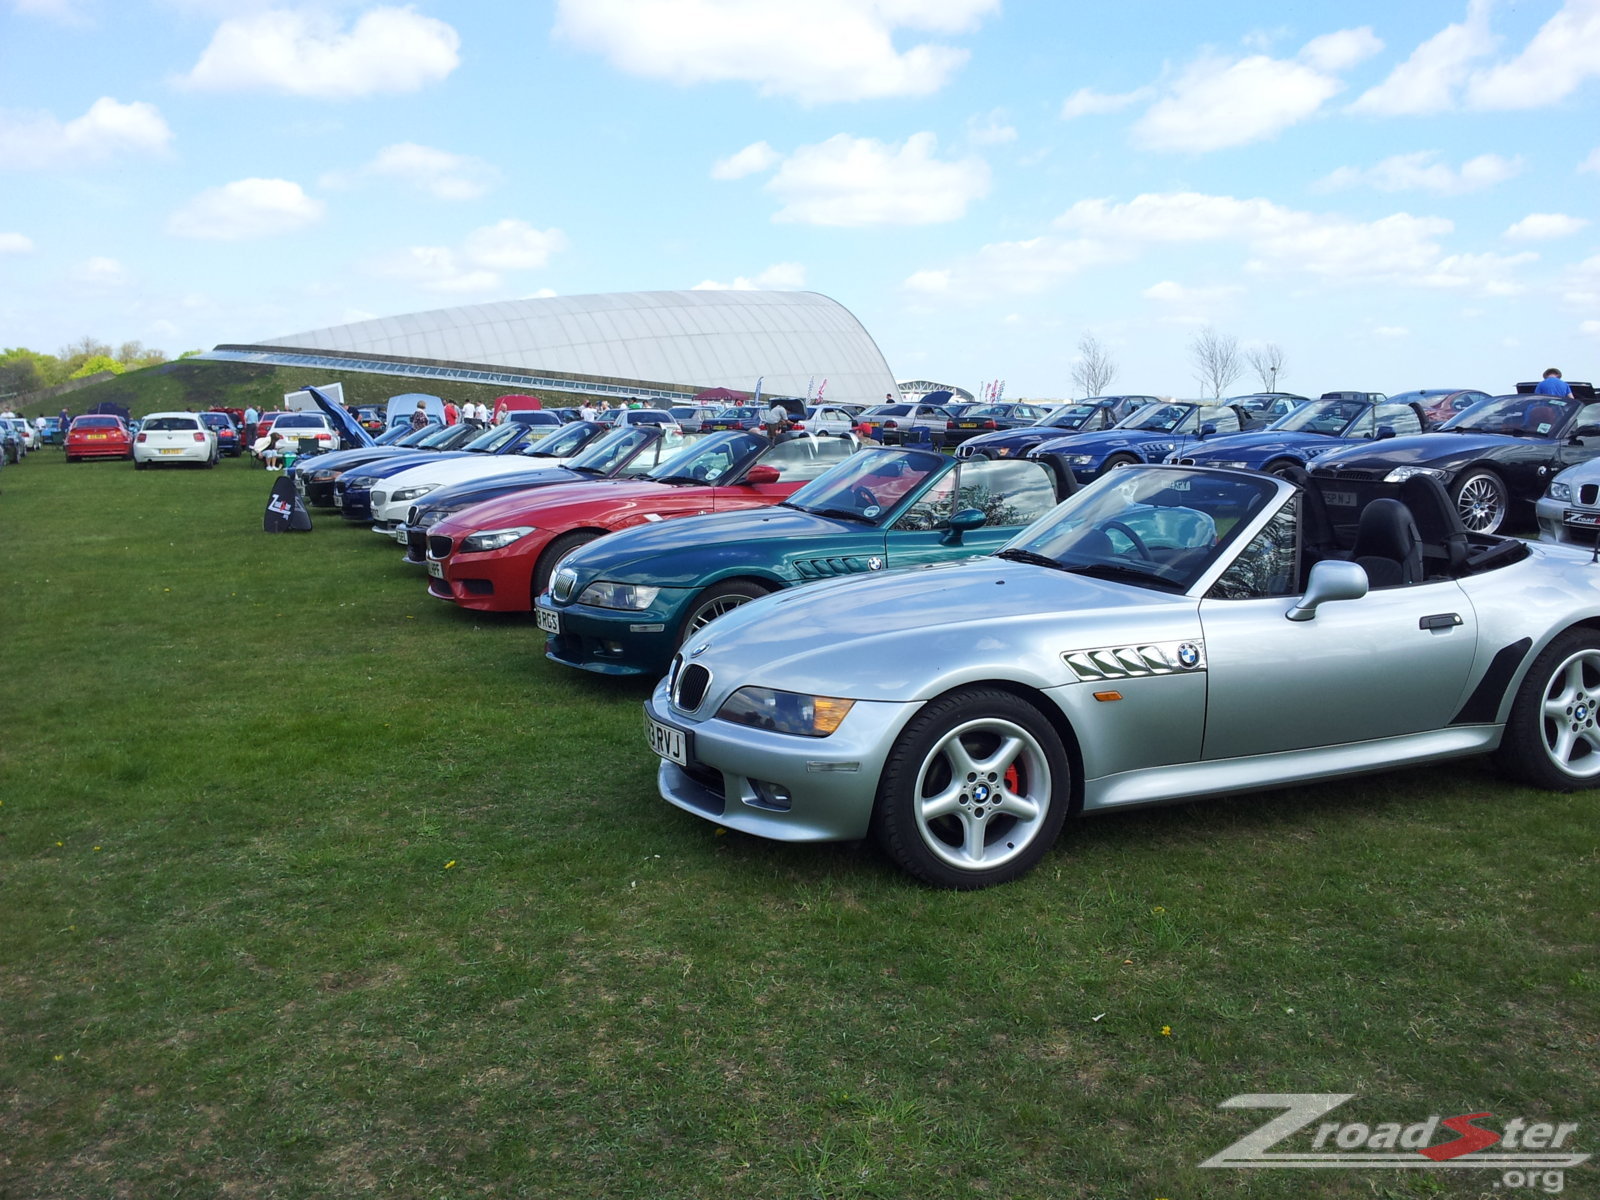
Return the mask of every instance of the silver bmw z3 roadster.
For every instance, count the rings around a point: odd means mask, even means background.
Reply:
[[[1333,528],[1313,482],[1213,467],[1137,466],[1112,471],[1048,513],[989,557],[810,584],[742,605],[689,638],[646,704],[646,728],[665,800],[727,828],[791,842],[875,837],[899,866],[930,885],[971,889],[1016,879],[1048,853],[1069,815],[1289,785],[1486,753],[1514,780],[1562,791],[1600,784],[1600,567],[1589,550],[1468,532],[1438,482],[1422,475],[1362,510],[1355,528]]]

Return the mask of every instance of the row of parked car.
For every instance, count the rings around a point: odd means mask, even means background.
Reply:
[[[1046,856],[1069,815],[1316,780],[1482,753],[1519,781],[1560,791],[1600,784],[1600,576],[1589,552],[1471,528],[1441,475],[1388,466],[1347,523],[1337,520],[1347,474],[1322,474],[1323,459],[1416,444],[1474,446],[1484,438],[1600,459],[1592,391],[1563,404],[1523,394],[1479,400],[1430,432],[1400,433],[1382,396],[1337,397],[1294,404],[1258,435],[1235,405],[1146,403],[1141,423],[1049,437],[1021,454],[860,444],[855,438],[580,421],[520,442],[514,430],[427,433],[298,461],[294,473],[304,499],[396,542],[439,601],[479,611],[532,612],[551,662],[600,674],[659,676],[644,712],[662,798],[719,827],[795,842],[875,836],[895,863],[929,884],[969,889],[1016,879]],[[1169,442],[1163,460],[1078,467],[1084,439],[1133,432]],[[1268,470],[1226,442],[1262,435],[1289,444],[1301,435],[1353,444]],[[1105,417],[1114,404],[1100,397],[1077,407]]]

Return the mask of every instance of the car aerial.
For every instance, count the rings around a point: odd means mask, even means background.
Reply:
[[[429,457],[426,461],[379,479],[370,492],[369,501],[374,529],[404,543],[406,535],[398,529],[406,520],[411,505],[444,486],[502,473],[522,465],[530,471],[560,465],[612,430],[595,420],[560,425],[527,427],[522,422],[509,422],[496,428],[500,437],[517,432],[512,426],[527,428],[527,435],[501,452],[489,438],[483,452]]]
[[[1096,432],[1078,433],[1039,443],[1029,455],[1059,453],[1082,482],[1107,471],[1140,462],[1159,462],[1176,451],[1185,451],[1196,443],[1214,436],[1223,436],[1252,428],[1252,423],[1240,410],[1225,404],[1196,401],[1159,401],[1146,405],[1111,428]]]
[[[508,468],[506,472],[440,488],[411,506],[404,522],[396,528],[393,536],[407,546],[406,561],[425,566],[427,559],[427,534],[439,520],[476,504],[531,488],[643,476],[706,435],[684,432],[677,426],[633,425],[611,430],[574,457],[556,465],[529,464],[531,469]]]
[[[242,439],[239,429],[234,423],[233,419],[228,413],[219,411],[208,411],[197,414],[204,425],[212,431],[217,438],[219,454],[231,457],[239,457],[242,452]]]
[[[1394,401],[1419,404],[1429,426],[1440,424],[1479,401],[1491,398],[1489,393],[1473,389],[1419,389],[1389,397]]]
[[[135,468],[141,470],[155,464],[168,465],[192,465],[210,469],[220,458],[216,433],[201,420],[200,414],[189,412],[158,412],[148,414],[143,418],[139,432],[134,437],[132,456]]]
[[[1146,404],[1158,402],[1155,396],[1132,395],[1091,397],[1080,401],[1054,406],[1032,425],[986,433],[962,442],[954,451],[958,456],[1019,457],[1042,442],[1080,432],[1091,432],[1112,427]]]
[[[1351,524],[1369,498],[1395,495],[1399,484],[1412,475],[1428,475],[1443,484],[1469,530],[1493,534],[1509,524],[1543,494],[1550,479],[1564,469],[1600,455],[1600,407],[1589,384],[1575,384],[1570,398],[1520,393],[1480,401],[1429,433],[1348,447],[1318,458],[1312,465],[1335,523]]]
[[[989,553],[1049,509],[1072,489],[1071,473],[1044,462],[953,458],[931,450],[896,448],[863,449],[774,506],[755,511],[717,513],[625,529],[575,550],[555,571],[550,591],[537,598],[536,621],[550,635],[545,654],[554,661],[601,674],[662,674],[678,646],[719,615],[761,595],[814,580]]]
[[[1268,474],[1160,464],[1116,471],[1082,490],[988,558],[814,584],[742,605],[689,640],[645,705],[662,797],[721,828],[797,842],[876,837],[895,863],[926,883],[962,889],[1001,883],[1025,873],[1047,853],[1068,815],[1295,785],[1485,753],[1516,780],[1559,791],[1600,784],[1600,570],[1587,551],[1463,531],[1438,487],[1420,480],[1406,502],[1381,497],[1362,515],[1353,545],[1332,547],[1308,490]]]
[[[1281,418],[1308,401],[1308,397],[1290,393],[1272,392],[1258,392],[1229,397],[1223,402],[1237,407],[1252,420],[1268,424]]]
[[[87,414],[73,419],[66,436],[65,445],[66,461],[70,463],[91,458],[128,459],[132,457],[132,435],[122,418],[107,414]]]
[[[334,504],[344,519],[359,523],[373,523],[372,490],[376,485],[414,467],[431,464],[445,458],[484,456],[503,461],[503,456],[513,454],[542,436],[541,428],[512,421],[483,428],[460,424],[445,427],[438,439],[426,439],[411,453],[369,461],[359,468],[345,472],[334,484]]]
[[[1167,460],[1186,465],[1202,465],[1262,470],[1276,474],[1305,467],[1313,459],[1337,449],[1365,441],[1421,433],[1427,428],[1418,406],[1391,400],[1378,404],[1362,400],[1316,400],[1303,403],[1262,430],[1212,438],[1175,452]]]
[[[933,442],[935,433],[942,440],[950,422],[958,413],[947,405],[918,403],[886,403],[867,408],[858,415],[858,424],[871,426],[873,439],[888,445]]]
[[[853,438],[818,438],[803,434],[786,434],[774,441],[757,433],[728,431],[698,440],[645,476],[546,488],[525,496],[505,497],[461,511],[436,524],[428,537],[428,568],[431,594],[467,608],[485,611],[531,611],[534,597],[546,590],[553,570],[569,552],[603,534],[641,523],[701,513],[763,507],[780,501],[854,451]]]
[[[956,447],[977,436],[1002,430],[1010,430],[1034,424],[1047,415],[1049,408],[1042,405],[1019,402],[1004,402],[967,406],[948,420],[944,433],[944,447]]]

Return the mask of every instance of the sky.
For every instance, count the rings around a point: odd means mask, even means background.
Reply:
[[[1204,330],[1282,352],[1284,391],[1474,387],[1498,393],[1554,364],[1573,380],[1600,376],[1600,0],[1223,0],[1208,4],[1120,0],[420,0],[406,5],[332,0],[0,0],[0,346],[54,352],[85,336],[178,352],[270,338],[380,316],[522,297],[688,288],[803,289],[831,296],[862,321],[898,378],[1004,388],[1005,397],[1071,397],[1083,339],[1094,338],[1116,367],[1111,391],[1201,395],[1191,345]],[[1262,386],[1247,368],[1232,391]]]

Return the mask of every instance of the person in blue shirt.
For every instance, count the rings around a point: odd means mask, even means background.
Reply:
[[[1545,370],[1541,382],[1534,388],[1534,394],[1561,397],[1570,397],[1572,393],[1570,387],[1562,378],[1561,370],[1552,367]]]
[[[244,440],[247,445],[253,445],[257,438],[257,428],[259,421],[259,413],[253,405],[248,405],[243,413],[244,435]]]

